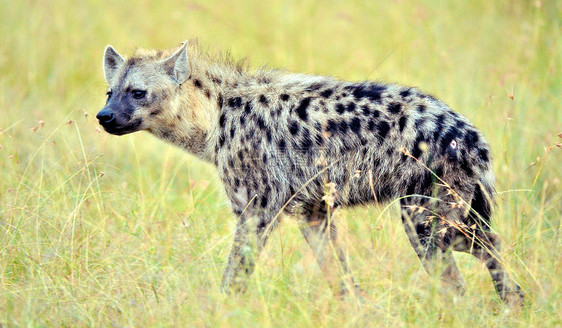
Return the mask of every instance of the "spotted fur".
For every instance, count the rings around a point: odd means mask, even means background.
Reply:
[[[106,48],[104,70],[112,95],[98,117],[107,131],[116,134],[145,130],[192,153],[216,166],[235,215],[239,217],[234,242],[223,279],[224,289],[244,288],[245,277],[254,270],[254,258],[265,245],[269,234],[278,223],[280,214],[290,214],[301,218],[303,235],[312,247],[331,284],[345,292],[358,290],[352,280],[341,282],[330,273],[338,261],[347,270],[345,255],[336,244],[337,232],[329,214],[336,208],[400,199],[403,223],[412,245],[430,274],[441,274],[444,281],[462,291],[464,284],[450,251],[454,250],[468,252],[483,260],[489,268],[497,290],[503,300],[520,304],[524,298],[518,287],[507,275],[499,259],[499,238],[489,230],[494,184],[489,148],[482,134],[463,116],[452,111],[445,103],[415,88],[369,81],[350,82],[328,77],[296,74],[280,71],[251,71],[232,61],[206,55],[195,43],[185,44],[177,51],[138,50],[131,58],[125,60],[111,47]],[[134,99],[134,90],[146,91],[145,99]],[[447,263],[445,271],[437,272],[436,260]],[[328,242],[337,250],[335,258],[328,248]]]

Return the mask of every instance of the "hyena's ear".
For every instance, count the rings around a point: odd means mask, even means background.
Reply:
[[[173,55],[163,61],[163,63],[165,70],[175,82],[179,85],[186,81],[191,75],[191,71],[187,55],[187,41],[184,41],[180,49],[176,51]]]
[[[112,46],[108,45],[105,49],[104,54],[103,68],[106,81],[109,85],[115,75],[115,74],[123,64],[125,60]]]

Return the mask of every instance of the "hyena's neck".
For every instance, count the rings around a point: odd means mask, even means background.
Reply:
[[[224,95],[237,84],[252,78],[243,74],[235,68],[225,64],[202,62],[192,62],[191,65],[193,69],[190,77],[180,88],[179,92],[170,105],[172,110],[166,112],[166,116],[161,118],[163,120],[158,128],[151,131],[154,135],[180,147],[202,159],[211,163],[216,163],[216,147],[220,134],[219,117]]]

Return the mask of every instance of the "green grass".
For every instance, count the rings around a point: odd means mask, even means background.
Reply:
[[[102,326],[127,327],[158,326],[252,327],[309,326],[359,327],[364,326],[558,327],[562,325],[561,238],[562,171],[560,147],[544,148],[562,142],[562,5],[560,1],[354,1],[205,1],[191,2],[111,1],[0,1],[0,327]],[[473,257],[455,255],[469,288],[462,299],[441,293],[439,284],[426,274],[406,239],[395,205],[344,210],[336,214],[355,277],[381,309],[368,306],[358,308],[352,298],[342,302],[333,297],[294,221],[289,217],[273,235],[245,294],[225,295],[219,292],[220,280],[230,246],[234,221],[214,168],[142,132],[118,138],[100,131],[94,116],[106,99],[101,64],[103,48],[108,42],[127,55],[137,46],[156,48],[170,47],[195,36],[211,49],[230,49],[235,57],[248,56],[254,66],[282,67],[292,71],[331,75],[350,80],[377,79],[416,86],[429,91],[472,120],[483,131],[492,146],[499,196],[492,227],[502,235],[504,260],[529,297],[529,307],[524,311],[512,312],[499,301],[486,270]]]

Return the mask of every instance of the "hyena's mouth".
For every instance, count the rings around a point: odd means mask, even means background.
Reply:
[[[142,118],[138,118],[129,122],[125,125],[118,125],[115,121],[111,122],[100,122],[105,131],[111,134],[116,135],[123,135],[131,133],[138,131],[141,124],[142,124]]]

